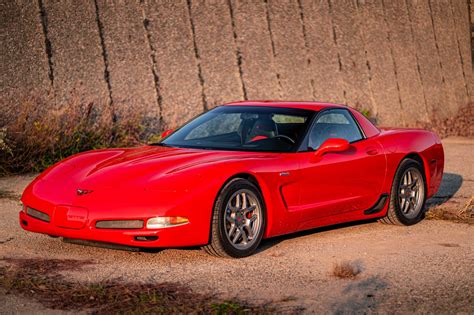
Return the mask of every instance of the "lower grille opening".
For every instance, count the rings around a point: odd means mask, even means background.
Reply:
[[[158,236],[136,236],[134,237],[135,241],[154,241],[158,240]]]
[[[139,229],[143,228],[144,224],[143,220],[100,220],[102,221],[97,221],[95,226],[99,229]]]

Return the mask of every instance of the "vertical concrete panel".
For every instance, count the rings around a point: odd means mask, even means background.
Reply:
[[[150,57],[151,53],[145,32],[141,6],[138,1],[122,2],[113,2],[105,0],[99,0],[98,4],[100,17],[104,30],[105,46],[107,51],[107,55],[113,104],[118,119],[138,118],[143,121],[145,127],[159,129],[160,112],[152,70],[153,64]]]
[[[0,4],[0,82],[0,97],[2,104],[2,110],[4,115],[7,108],[16,111],[19,104],[25,99],[32,96],[42,96],[46,95],[50,87],[50,81],[48,77],[48,66],[47,55],[45,51],[45,41],[41,23],[40,10],[36,1],[1,1]]]
[[[48,30],[52,48],[52,60],[54,68],[54,84],[57,106],[62,107],[72,100],[80,99],[84,102],[93,102],[97,113],[105,124],[111,117],[109,92],[105,78],[105,67],[98,25],[96,18],[96,11],[94,1],[46,0],[45,7],[48,18]]]
[[[279,99],[279,84],[277,79],[272,50],[271,38],[268,27],[265,3],[263,1],[247,0],[232,0],[231,3],[233,9],[234,15],[237,38],[237,44],[240,49],[242,56],[242,66],[243,80],[245,85],[248,99],[260,100],[271,99]]]
[[[159,91],[162,102],[161,106],[163,122],[166,128],[175,128],[203,111],[202,88],[199,80],[197,64],[194,51],[193,38],[187,4],[185,0],[177,1],[151,1],[146,4],[146,17],[149,22],[150,37],[156,58],[156,66],[159,79]]]
[[[453,13],[453,18],[455,25],[457,39],[459,48],[460,56],[462,59],[463,70],[469,96],[469,101],[473,102],[474,86],[474,79],[472,71],[473,67],[472,61],[471,38],[471,29],[469,11],[469,6],[467,1],[459,0],[451,0],[451,5]]]
[[[314,84],[314,95],[317,100],[339,103],[344,103],[344,84],[341,72],[339,66],[339,55],[333,32],[333,25],[329,10],[329,6],[327,1],[300,0],[306,32],[306,39],[309,52],[309,57],[311,62],[309,68]]]
[[[378,123],[382,125],[396,126],[401,124],[401,109],[400,98],[397,86],[397,78],[395,72],[394,62],[389,40],[389,35],[387,26],[385,22],[382,0],[367,0],[369,1],[359,2],[358,15],[362,31],[362,35],[367,54],[367,59],[370,66],[371,84],[374,102],[376,103],[377,112],[372,113],[376,115]]]
[[[389,30],[391,45],[396,68],[402,108],[402,118],[406,125],[411,126],[415,126],[419,122],[427,121],[426,103],[424,97],[423,88],[418,70],[416,50],[412,35],[411,25],[408,14],[406,4],[404,0],[396,0],[390,1],[384,0],[384,11]]]
[[[194,25],[196,45],[199,53],[207,105],[210,108],[231,101],[243,99],[244,95],[242,82],[240,78],[237,60],[237,49],[235,43],[231,18],[230,9],[227,1],[193,0],[191,6],[191,16]]]
[[[430,9],[428,0],[420,0],[416,1],[407,1],[410,18],[413,28],[414,40],[416,47],[420,72],[429,112],[430,117],[434,115],[441,117],[445,117],[449,113],[446,109],[447,97],[445,81],[443,75],[440,58],[436,42]]]
[[[468,99],[459,50],[456,38],[456,30],[451,9],[449,0],[441,0],[431,1],[430,2],[433,18],[435,31],[441,59],[444,77],[445,78],[448,95],[448,101],[445,106],[449,113],[453,115],[457,112],[458,108],[468,103]]]
[[[361,34],[361,26],[357,14],[355,1],[351,0],[337,0],[339,1],[330,0],[332,18],[335,30],[336,41],[341,60],[343,77],[346,94],[346,101],[348,105],[359,107],[375,111],[374,103],[372,99],[370,83],[370,75],[367,66],[367,60],[365,54],[365,49]]]
[[[313,96],[311,84],[310,72],[307,66],[307,52],[304,40],[298,4],[296,0],[273,0],[268,2],[268,8],[270,16],[270,24],[273,42],[275,49],[275,59],[280,81],[282,88],[282,98],[289,100],[312,100]]]

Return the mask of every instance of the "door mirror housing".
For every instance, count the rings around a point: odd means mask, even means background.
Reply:
[[[321,145],[314,153],[316,157],[320,157],[327,153],[334,152],[342,152],[348,150],[350,146],[350,144],[347,140],[339,138],[329,138],[321,144]]]
[[[172,129],[171,129],[164,131],[161,135],[161,139],[163,139],[170,135],[174,130]]]

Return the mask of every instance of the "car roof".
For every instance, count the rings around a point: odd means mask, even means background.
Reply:
[[[304,109],[308,110],[319,111],[326,108],[347,108],[346,105],[330,103],[326,102],[306,101],[284,101],[260,100],[256,101],[249,100],[245,101],[241,101],[231,102],[223,105],[226,106],[255,106],[272,107],[295,108]]]

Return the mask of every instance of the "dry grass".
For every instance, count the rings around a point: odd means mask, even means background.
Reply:
[[[217,314],[270,313],[275,310],[267,306],[255,306],[242,304],[238,301],[222,301],[212,296],[194,293],[188,288],[181,285],[169,283],[129,283],[117,280],[106,281],[98,283],[79,283],[66,280],[59,272],[70,270],[77,270],[92,263],[88,261],[45,259],[6,259],[2,260],[9,265],[5,267],[0,267],[0,289],[5,290],[7,294],[16,294],[35,299],[46,307],[53,309],[66,310],[89,310],[94,314],[133,314],[206,313]]]
[[[474,117],[474,103],[470,103],[465,106],[459,109],[456,115],[445,119],[441,119],[435,116],[431,118],[431,123],[420,124],[419,127],[435,131],[441,138],[451,136],[474,137],[474,125],[472,122],[472,117]]]
[[[472,224],[474,224],[474,196],[472,196],[465,204],[460,207],[452,206],[444,204],[433,207],[428,210],[425,215],[425,218],[429,219],[442,220]]]
[[[56,110],[44,110],[51,107],[51,100],[36,98],[19,104],[0,104],[4,108],[15,108],[15,110],[6,110],[0,114],[0,176],[15,173],[38,172],[57,162],[71,155],[88,150],[109,147],[116,147],[133,146],[146,142],[149,137],[157,138],[154,134],[142,125],[140,117],[129,116],[114,123],[106,116],[102,117],[97,113],[96,106],[92,103],[83,103],[79,100],[73,100]]]
[[[356,276],[362,272],[362,269],[359,263],[348,261],[342,261],[344,262],[339,262],[334,264],[332,271],[332,275],[335,277],[343,279],[352,279],[356,278]]]

